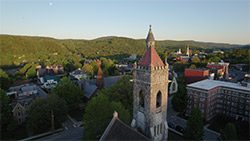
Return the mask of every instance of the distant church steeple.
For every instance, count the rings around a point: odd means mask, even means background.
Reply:
[[[186,55],[189,56],[190,56],[189,45],[187,47]]]

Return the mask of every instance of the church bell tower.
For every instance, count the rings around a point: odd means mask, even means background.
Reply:
[[[168,66],[167,62],[163,63],[163,62],[160,58],[155,49],[155,40],[150,26],[149,32],[146,41],[146,51],[144,55],[136,65],[135,63],[133,77],[134,81],[133,94],[133,118],[131,126],[135,128],[140,132],[141,132],[152,140],[156,140],[158,141],[163,140],[167,140],[168,133],[167,116],[168,82]]]

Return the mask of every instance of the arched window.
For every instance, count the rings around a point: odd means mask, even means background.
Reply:
[[[159,108],[161,106],[162,96],[161,92],[159,91],[157,94],[156,104],[156,108]]]
[[[139,93],[139,105],[144,108],[144,95],[142,89]]]

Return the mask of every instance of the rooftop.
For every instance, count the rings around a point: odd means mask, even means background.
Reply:
[[[156,67],[165,66],[161,59],[157,53],[154,46],[155,45],[147,47],[147,49],[144,55],[140,60],[138,64],[141,66],[150,67]],[[149,42],[153,42],[154,40],[153,34],[151,30],[151,25],[150,28],[146,41],[147,43]]]
[[[204,80],[197,82],[187,85],[189,87],[197,88],[201,89],[208,90],[218,87],[225,87],[235,89],[243,90],[248,91],[250,92],[250,88],[248,87],[241,86],[240,84],[229,82],[214,80],[213,80],[208,79]]]
[[[144,55],[141,59],[138,64],[144,66],[158,67],[159,66],[165,66],[164,64],[157,53],[154,47],[149,47],[151,48],[148,48]]]
[[[142,134],[138,132],[134,129],[122,122],[118,117],[118,113],[115,112],[113,118],[104,132],[102,136],[99,141],[114,140],[112,141],[123,140],[141,140],[139,141],[146,140],[150,140],[147,137]]]

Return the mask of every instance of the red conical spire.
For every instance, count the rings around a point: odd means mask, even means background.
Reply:
[[[147,49],[144,55],[140,60],[138,64],[139,65],[149,67],[154,67],[165,66],[163,62],[160,58],[157,52],[156,51],[154,45],[155,47],[155,42],[153,34],[151,28],[151,24],[150,27],[148,35],[146,40],[147,48]]]

